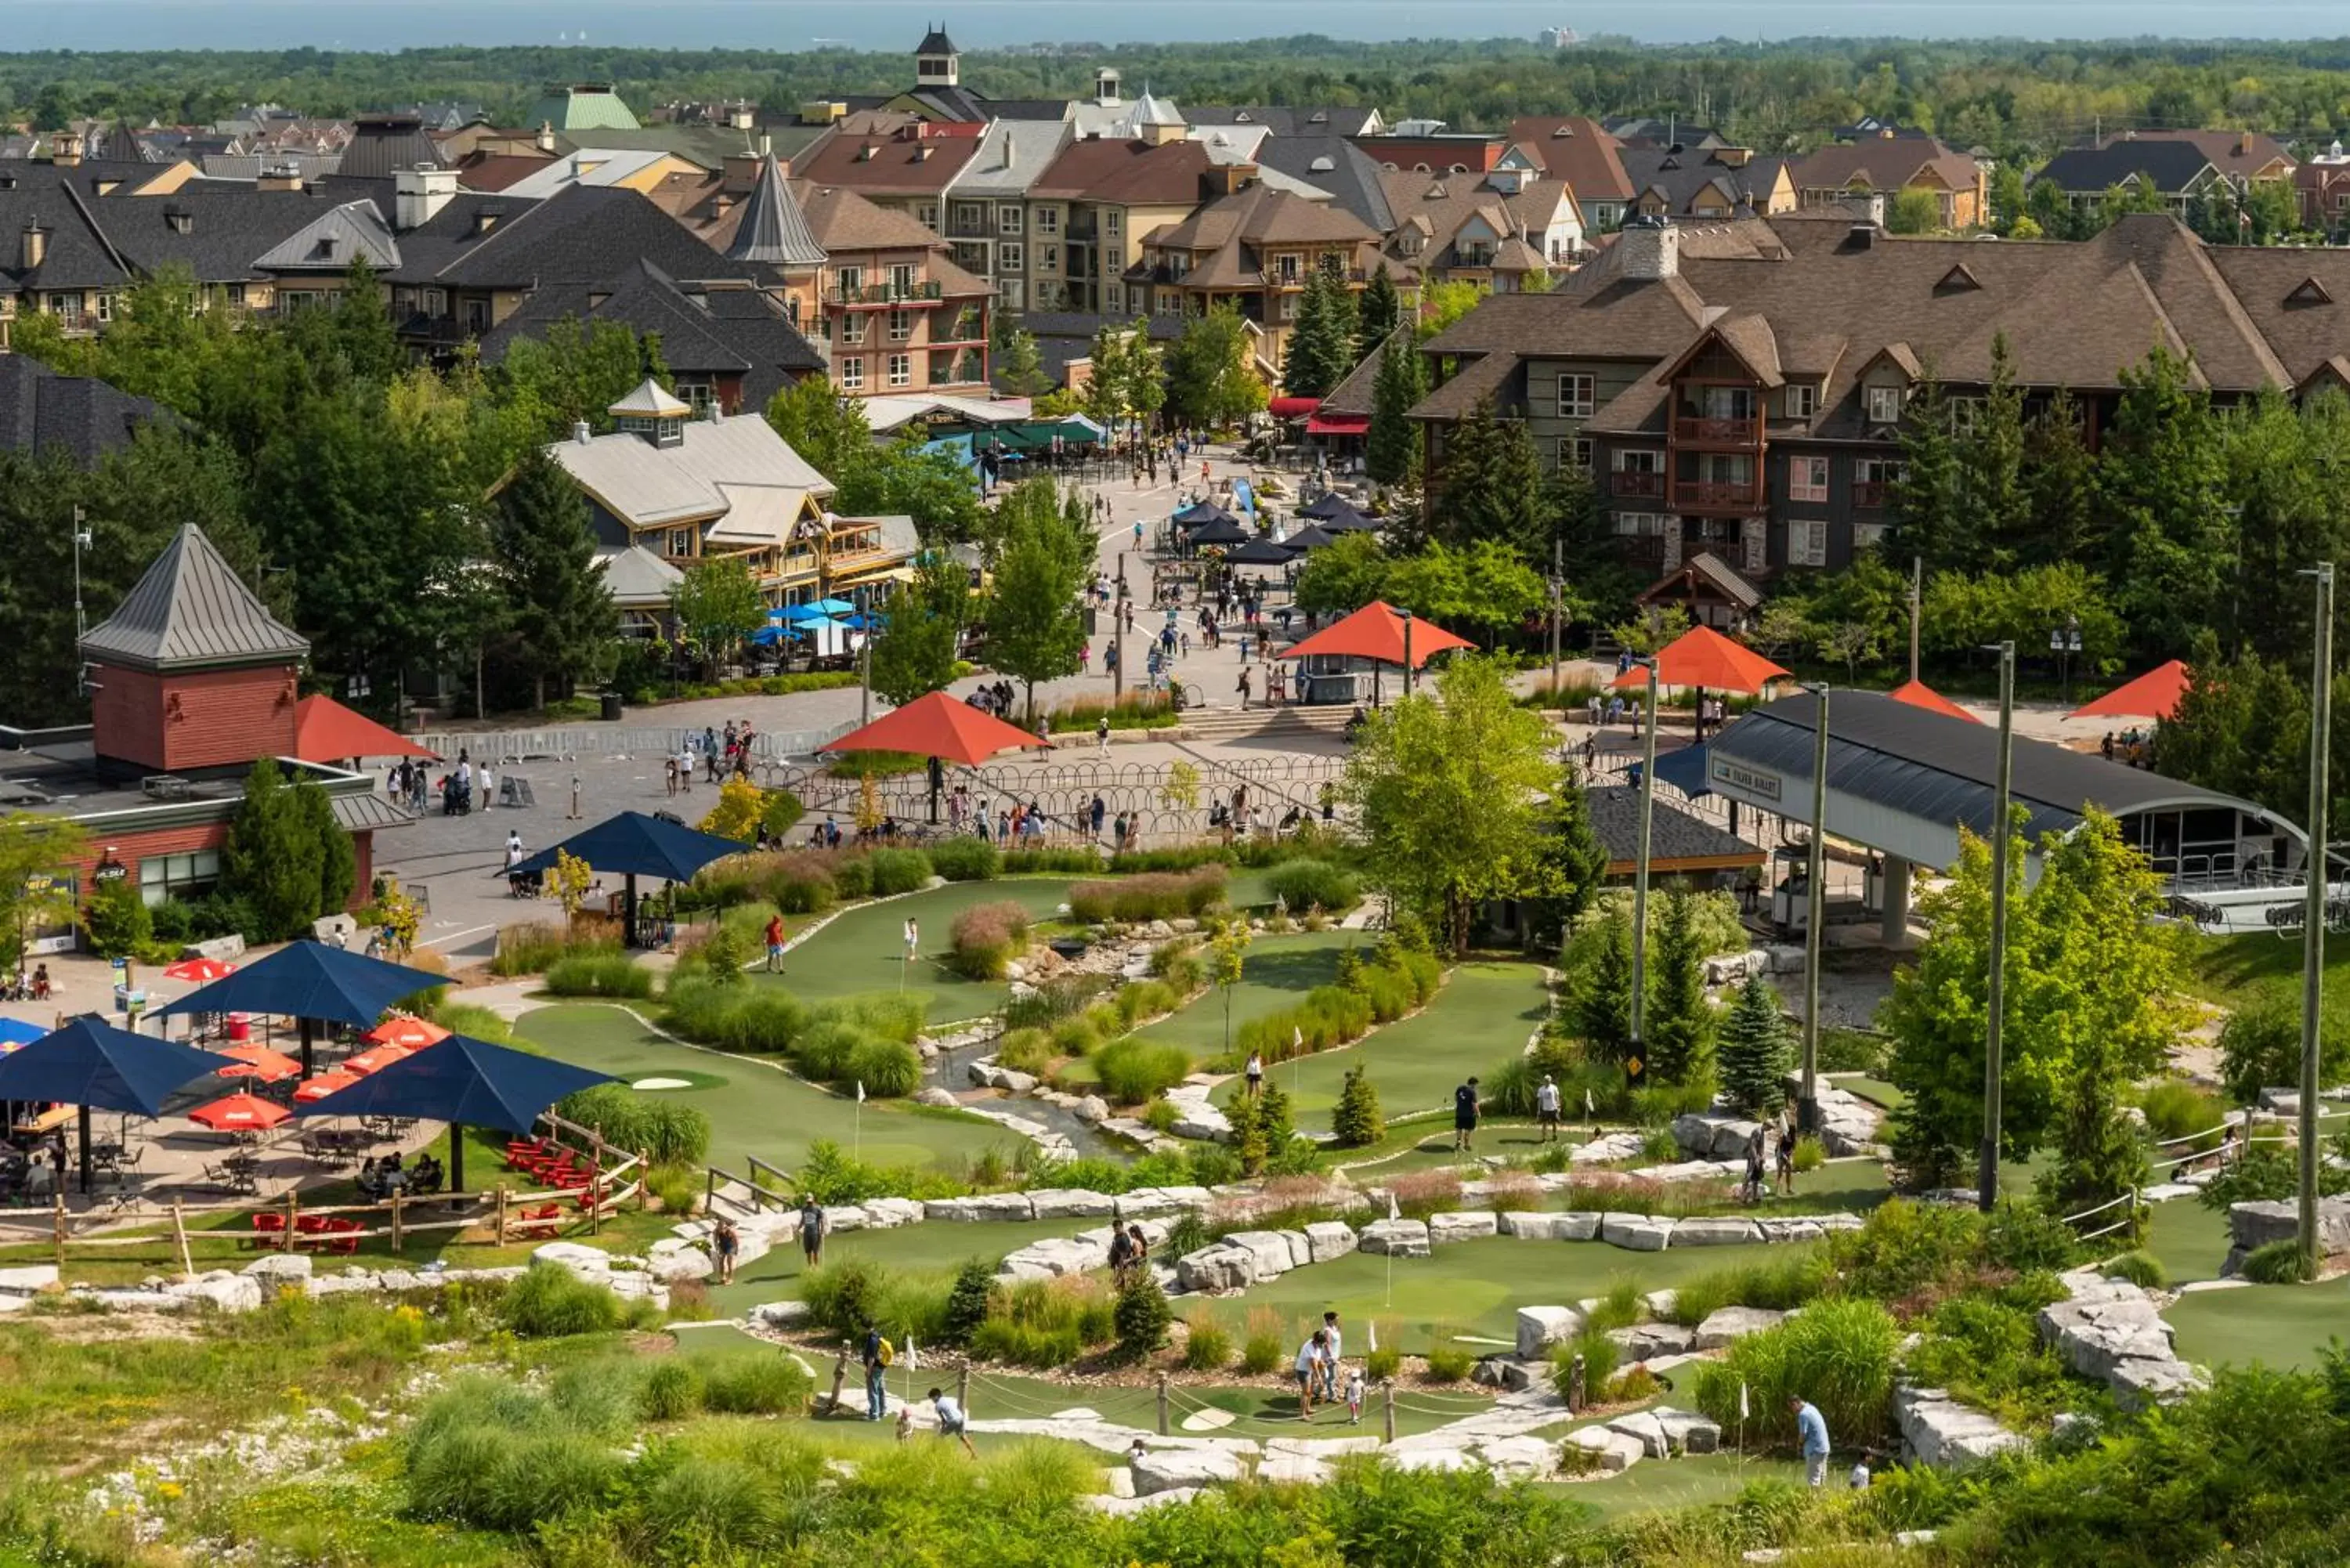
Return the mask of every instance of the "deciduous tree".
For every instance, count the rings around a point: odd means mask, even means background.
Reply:
[[[766,607],[756,577],[740,557],[706,558],[692,565],[671,591],[671,607],[684,639],[698,649],[707,670],[713,672],[734,649],[766,623]]]
[[[962,628],[968,618],[969,571],[945,551],[931,551],[917,563],[914,580],[890,599],[885,627],[876,635],[871,656],[871,688],[899,707],[932,691],[943,690],[954,678]]]

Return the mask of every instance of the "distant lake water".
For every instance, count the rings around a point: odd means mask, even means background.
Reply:
[[[2334,37],[2350,29],[2339,6],[2289,3],[2220,11],[2178,0],[2071,0],[2063,5],[2007,0],[1791,0],[1765,7],[1699,0],[1587,9],[1513,0],[1305,0],[1283,6],[1256,0],[1180,0],[1173,4],[1106,4],[1087,0],[671,0],[658,5],[598,0],[78,0],[64,5],[0,0],[0,50],[57,48],[276,48],[305,46],[374,50],[442,44],[527,45],[571,42],[650,47],[806,49],[820,42],[863,49],[910,51],[930,21],[941,18],[962,48],[997,47],[1043,41],[1200,42],[1306,33],[1371,41],[1431,36],[1523,37],[1556,26],[1661,43],[1829,36],[2102,37],[2164,36]]]

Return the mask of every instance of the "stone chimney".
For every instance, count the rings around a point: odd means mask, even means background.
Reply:
[[[49,234],[35,222],[28,223],[23,233],[21,245],[21,269],[27,271],[39,267],[45,260]]]
[[[287,163],[273,168],[265,163],[260,170],[255,187],[260,192],[300,192],[304,186],[298,164]]]
[[[403,233],[421,227],[431,221],[457,193],[459,177],[456,171],[421,164],[413,168],[395,171],[395,230]]]
[[[1678,275],[1678,231],[1664,215],[1645,215],[1627,221],[1615,241],[1620,259],[1621,275],[1628,280],[1659,281]]]
[[[550,122],[543,121],[536,133],[535,143],[538,150],[552,156],[556,149],[556,140]]]

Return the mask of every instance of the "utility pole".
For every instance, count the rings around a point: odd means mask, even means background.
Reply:
[[[86,526],[86,514],[83,507],[77,505],[72,510],[71,534],[73,551],[75,592],[74,597],[78,640],[87,634],[87,627],[82,588],[81,556],[84,549],[89,547],[91,536]]]
[[[2003,1084],[2004,950],[2007,929],[2015,644],[2011,639],[1997,645],[2000,658],[1998,742],[1991,845],[1991,880],[1987,1009],[1983,1136],[1979,1156],[1977,1188],[1979,1208],[1987,1214],[1994,1208],[1998,1189]]]
[[[1647,675],[1642,765],[1636,855],[1629,1034],[1632,1059],[1638,1062],[1644,1044],[1647,910],[1651,856],[1653,787],[1656,757],[1658,672],[1654,655],[1640,659]]]
[[[1913,556],[1913,569],[1908,598],[1909,622],[1908,680],[1913,682],[1918,681],[1920,670],[1919,652],[1922,588],[1922,556]]]
[[[2326,562],[2315,566],[2315,617],[2312,696],[2311,773],[2309,792],[2301,1068],[2298,1115],[2298,1234],[2303,1277],[2314,1278],[2319,1255],[2317,1231],[2318,1118],[2321,1009],[2325,926],[2329,901],[2327,842],[2330,773],[2330,705],[2334,604],[2334,563]]]
[[[1829,686],[1824,681],[1810,686],[1815,699],[1815,732],[1813,763],[1812,830],[1807,852],[1804,1006],[1796,1122],[1799,1132],[1818,1133],[1817,1067],[1822,955],[1824,950],[1825,849],[1825,824],[1829,741]]]

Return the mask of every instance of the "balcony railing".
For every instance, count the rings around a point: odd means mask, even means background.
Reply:
[[[1610,478],[1612,494],[1623,497],[1661,497],[1665,490],[1664,475],[1659,472],[1625,470],[1613,472]]]
[[[1677,506],[1711,509],[1740,509],[1759,508],[1762,503],[1761,486],[1752,481],[1708,481],[1676,478],[1670,487],[1670,500]]]
[[[1677,441],[1710,443],[1760,446],[1762,441],[1762,424],[1759,415],[1740,418],[1675,417],[1672,432]]]
[[[950,217],[946,237],[962,239],[988,239],[995,237],[993,227],[983,218],[959,218]]]
[[[1883,481],[1855,482],[1851,491],[1853,506],[1856,509],[1881,509],[1886,504],[1888,487]]]
[[[900,302],[940,299],[942,296],[942,286],[938,281],[920,281],[903,285],[885,283],[855,287],[843,285],[837,287],[836,299],[840,303],[854,305],[885,305]]]

